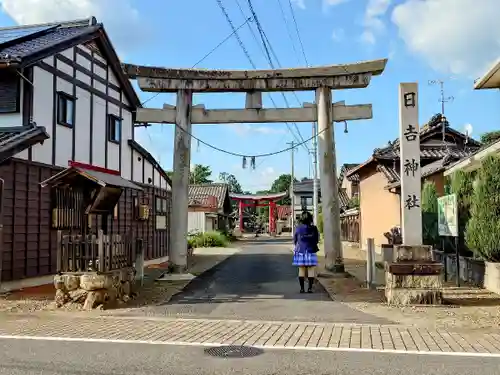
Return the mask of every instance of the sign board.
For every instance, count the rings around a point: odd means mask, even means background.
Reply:
[[[400,165],[401,187],[402,236],[403,244],[408,245],[422,245],[422,223],[421,200],[421,177],[420,154],[420,137],[418,113],[418,83],[400,83],[399,90],[400,154]]]
[[[440,236],[445,236],[458,237],[458,220],[457,199],[455,194],[450,194],[438,198],[438,231]]]

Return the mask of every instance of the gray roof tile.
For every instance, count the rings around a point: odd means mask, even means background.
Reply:
[[[207,198],[213,196],[217,198],[217,205],[219,209],[223,209],[226,197],[228,197],[229,191],[229,187],[227,184],[219,183],[215,183],[213,184],[195,184],[189,185],[188,193],[189,205],[197,205],[204,204]]]
[[[49,137],[44,127],[38,126],[34,124],[27,126],[17,126],[0,128],[0,163],[8,159],[36,144],[41,143]]]

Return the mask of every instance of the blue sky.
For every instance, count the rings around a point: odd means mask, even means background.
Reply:
[[[429,85],[428,80],[445,80],[446,96],[453,96],[454,100],[446,105],[446,115],[453,127],[461,131],[468,122],[473,125],[473,136],[499,128],[500,120],[499,91],[473,91],[473,83],[500,55],[499,24],[500,8],[495,0],[292,0],[293,7],[307,59],[312,66],[345,63],[381,58],[390,58],[386,70],[380,77],[374,77],[367,89],[334,92],[334,101],[345,100],[347,104],[373,104],[374,119],[367,121],[351,121],[346,135],[342,124],[336,124],[337,163],[357,163],[368,159],[374,148],[381,147],[398,135],[397,91],[399,82],[417,81],[420,85],[420,119],[422,124],[440,110],[438,87]],[[230,34],[231,30],[215,0],[1,0],[0,25],[74,19],[94,15],[104,24],[121,58],[130,63],[171,67],[190,67]],[[193,135],[215,146],[240,153],[258,154],[287,148],[286,143],[295,139],[284,124],[244,125],[195,125]],[[265,188],[279,175],[290,171],[290,152],[257,160],[257,170],[241,169],[242,160],[210,149],[193,141],[191,162],[211,165],[215,179],[220,172],[234,173],[246,190],[254,191]],[[305,66],[289,6],[289,0],[252,0],[254,8],[282,67]],[[137,138],[158,159],[165,169],[171,169],[173,150],[173,125],[155,125],[137,132]],[[223,69],[252,69],[234,36],[198,66],[202,68]],[[211,108],[243,108],[244,94],[201,94],[195,96],[195,103]],[[247,24],[238,34],[258,68],[269,68],[260,45],[256,42]],[[250,14],[247,0],[221,0],[235,26],[241,25]],[[295,154],[297,177],[309,176],[311,162],[303,146]],[[160,107],[165,103],[175,104],[175,96],[161,93],[146,103],[147,107]],[[311,136],[311,124],[297,124],[304,140]],[[313,93],[297,93],[300,102],[313,101]],[[286,106],[280,94],[273,96],[278,106]],[[149,100],[155,94],[138,92],[142,100]],[[295,97],[287,94],[291,106],[300,105]],[[286,24],[280,9],[280,1],[285,12]],[[270,99],[264,99],[264,105],[271,107]],[[241,13],[238,3],[242,6],[245,17]]]

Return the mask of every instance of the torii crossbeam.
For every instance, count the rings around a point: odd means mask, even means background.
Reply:
[[[172,241],[171,260],[182,273],[187,263],[187,216],[191,134],[192,124],[207,124],[277,122],[318,122],[320,166],[320,178],[324,226],[324,245],[327,269],[336,272],[344,272],[340,231],[340,212],[336,171],[336,161],[333,122],[373,118],[371,105],[346,106],[344,102],[332,104],[332,90],[363,88],[368,87],[372,76],[380,75],[385,69],[387,58],[351,64],[308,68],[265,70],[225,70],[173,69],[123,64],[123,70],[131,79],[137,79],[141,90],[149,92],[177,92],[176,106],[165,105],[163,109],[138,109],[136,123],[175,123],[174,162],[174,172],[172,182],[172,212],[176,212],[172,219],[171,235]],[[192,96],[194,92],[247,92],[245,109],[227,110],[207,110],[202,106],[192,106]],[[316,104],[305,104],[303,108],[262,109],[262,92],[304,91],[316,90]]]

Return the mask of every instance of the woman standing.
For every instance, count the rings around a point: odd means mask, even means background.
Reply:
[[[293,261],[293,265],[298,266],[298,272],[300,288],[300,294],[305,292],[304,288],[305,278],[308,277],[308,293],[312,293],[312,289],[315,278],[315,268],[318,262],[316,253],[318,252],[319,232],[317,228],[313,223],[312,215],[306,211],[302,213],[302,214],[299,220],[300,224],[297,227],[294,234],[294,245],[295,245]]]

